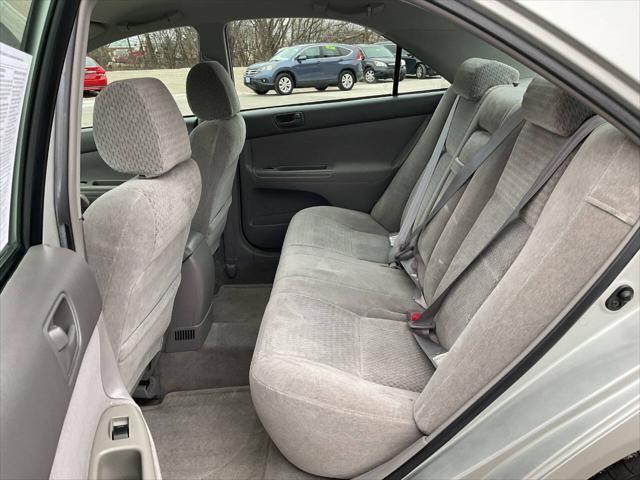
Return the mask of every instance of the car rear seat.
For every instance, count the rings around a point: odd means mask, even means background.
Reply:
[[[328,284],[336,287],[324,293],[336,295],[335,300],[359,313],[370,315],[396,316],[399,311],[403,319],[407,309],[415,308],[412,297],[415,291],[414,284],[404,271],[391,267],[388,260],[378,263],[358,259],[328,249],[299,245],[289,245],[283,252],[274,283],[279,291],[308,292],[312,294],[318,289]],[[464,165],[481,149],[504,122],[520,105],[525,86],[524,82],[521,86],[500,86],[487,93],[473,120],[458,156],[460,165]],[[477,173],[473,184],[480,182],[487,187],[476,191],[467,197],[476,215],[488,199],[491,191],[498,179],[515,141],[519,129],[515,129],[493,153]],[[429,228],[430,237],[439,236],[463,192],[463,187],[447,204]],[[472,225],[468,222],[456,222],[458,235],[462,236]],[[450,160],[446,154],[440,159],[445,168]],[[441,182],[443,175],[439,175],[432,183]],[[437,191],[434,185],[430,191]],[[388,242],[386,248],[388,256],[389,247]]]
[[[370,261],[386,262],[390,252],[389,236],[391,232],[397,232],[406,213],[405,205],[411,196],[417,180],[431,155],[456,96],[460,96],[447,138],[429,189],[430,196],[442,180],[453,157],[461,148],[481,106],[491,91],[500,86],[512,85],[519,80],[519,71],[498,61],[476,58],[466,60],[459,68],[453,83],[444,96],[423,132],[418,132],[419,138],[403,165],[370,213],[328,206],[308,208],[296,214],[290,223],[284,243],[283,251],[293,246],[303,246],[322,249]]]
[[[340,285],[340,277],[308,289],[307,278],[291,279],[284,289],[282,282],[276,283],[264,315],[250,373],[251,392],[258,415],[278,448],[291,462],[309,473],[341,479],[358,475],[393,457],[422,435],[432,433],[500,373],[556,318],[594,275],[638,221],[640,214],[640,154],[638,146],[608,124],[596,129],[580,147],[564,172],[559,170],[510,227],[500,235],[451,289],[437,316],[437,339],[449,351],[436,370],[418,347],[406,322],[398,315],[366,314],[375,310],[375,296],[368,298],[365,310],[357,305],[361,295]],[[526,122],[495,188],[491,187],[495,169],[479,170],[458,199],[450,199],[452,215],[443,209],[419,237],[417,258],[421,290],[428,303],[437,295],[484,240],[492,225],[519,199],[565,141],[591,113],[576,100],[539,77],[529,85],[522,104]],[[408,304],[411,291],[407,288],[405,298],[394,311],[399,312]],[[479,210],[472,199],[478,195],[489,199]],[[374,269],[368,269],[369,281],[376,282]],[[444,223],[441,233],[435,233],[437,221]],[[280,263],[289,261],[286,250]],[[376,265],[360,259],[360,265]]]

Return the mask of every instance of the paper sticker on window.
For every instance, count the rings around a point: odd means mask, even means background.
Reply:
[[[30,55],[0,42],[0,250],[9,242],[9,235],[10,212],[12,183],[18,137],[18,131],[21,119],[24,98],[32,59]]]

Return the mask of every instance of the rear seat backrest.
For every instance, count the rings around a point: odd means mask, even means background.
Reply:
[[[484,243],[495,226],[500,224],[529,188],[572,133],[593,113],[571,97],[542,78],[535,78],[523,97],[523,111],[526,121],[493,194],[467,234],[433,294],[436,298],[459,273],[480,245]],[[548,198],[562,172],[562,167],[524,210],[521,216],[488,250],[481,261],[476,262],[451,292],[441,308],[437,318],[443,325],[438,331],[438,338],[443,346],[449,350],[466,325],[509,267],[529,237]],[[563,124],[562,128],[557,128],[559,122]]]
[[[637,161],[638,148],[609,125],[596,130],[584,143],[563,175],[561,169],[537,195],[516,222],[484,253],[450,292],[437,316],[437,333],[439,341],[449,351],[415,405],[415,419],[422,432],[430,433],[487,384],[525,349],[577,294],[638,219],[638,186],[640,182],[640,165]],[[435,292],[435,297],[447,286],[465,260],[483,243],[493,224],[500,221],[518,200],[564,142],[591,114],[587,108],[545,80],[536,78],[525,93],[523,108],[527,120],[494,193],[469,232]]]
[[[422,283],[425,299],[430,302],[439,283],[446,271],[452,259],[483,208],[493,193],[521,129],[516,129],[489,157],[472,178],[438,213],[421,234],[418,241],[418,254],[416,258],[418,276]],[[528,82],[524,82],[517,87],[498,87],[488,94],[479,111],[475,127],[459,154],[460,161],[465,164],[484,146],[508,116],[521,106],[522,98]],[[456,219],[450,221],[453,211]]]
[[[436,187],[447,171],[447,167],[464,140],[465,135],[486,95],[493,88],[502,85],[512,85],[519,80],[519,72],[510,66],[496,61],[477,58],[471,58],[462,63],[458,69],[453,83],[442,99],[423,134],[386,190],[373,208],[371,214],[373,218],[390,231],[399,231],[401,219],[406,215],[406,206],[415,193],[415,184],[432,153],[455,97],[460,97],[443,152],[428,191],[427,198],[435,192]]]

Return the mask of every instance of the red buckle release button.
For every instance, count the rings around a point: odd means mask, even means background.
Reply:
[[[411,312],[410,311],[409,316],[411,322],[415,322],[420,318],[421,314],[421,312]]]

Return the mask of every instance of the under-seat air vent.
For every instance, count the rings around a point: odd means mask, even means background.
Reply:
[[[182,329],[180,330],[176,330],[174,333],[174,337],[175,341],[181,341],[194,340],[195,338],[195,329]]]

